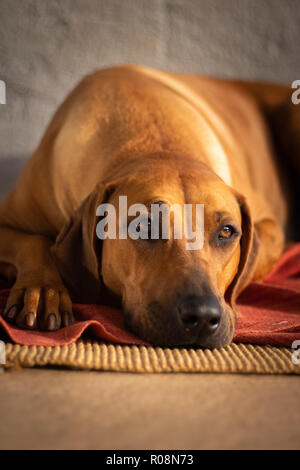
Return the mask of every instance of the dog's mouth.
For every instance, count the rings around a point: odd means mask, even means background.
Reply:
[[[125,326],[133,333],[146,342],[156,346],[178,348],[192,348],[211,349],[224,347],[232,341],[234,330],[234,325],[228,312],[227,309],[223,309],[220,318],[219,324],[208,331],[204,326],[200,324],[196,327],[192,328],[184,327],[178,321],[174,321],[174,312],[158,309],[152,307],[141,313],[128,309],[124,309],[124,316]]]
[[[147,322],[147,327],[145,323],[135,322],[129,312],[125,312],[124,317],[125,325],[127,329],[146,342],[152,344],[153,346],[168,347],[172,347],[176,348],[181,347],[200,347],[197,345],[198,339],[196,334],[194,337],[183,337],[175,332],[165,328],[156,328],[155,325],[151,324]]]

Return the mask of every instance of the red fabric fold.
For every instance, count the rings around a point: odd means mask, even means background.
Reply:
[[[300,340],[300,242],[287,250],[282,256],[271,273],[265,279],[263,283],[253,283],[239,296],[238,305],[241,315],[237,321],[234,341],[257,344],[266,344],[291,347],[294,340]],[[73,304],[73,310],[76,321],[74,325],[52,332],[44,332],[29,330],[23,330],[6,322],[1,315],[0,320],[0,330],[4,331],[13,342],[25,345],[31,345],[52,346],[69,344],[76,341],[86,331],[101,340],[124,344],[147,344],[125,329],[122,311],[110,307],[98,305],[85,305]],[[9,290],[3,288],[0,292],[0,312],[4,309]]]

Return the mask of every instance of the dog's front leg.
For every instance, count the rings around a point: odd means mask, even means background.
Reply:
[[[50,252],[51,241],[45,237],[37,235],[32,235],[0,225],[0,261],[14,266],[16,273],[16,281],[11,290],[3,315],[6,320],[16,323],[19,327],[32,329],[53,330],[73,323],[72,304],[69,294],[64,285]]]

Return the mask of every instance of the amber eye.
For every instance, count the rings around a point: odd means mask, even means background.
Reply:
[[[230,239],[234,232],[234,228],[232,227],[233,226],[227,225],[223,227],[219,233],[218,238],[223,240],[224,239]]]

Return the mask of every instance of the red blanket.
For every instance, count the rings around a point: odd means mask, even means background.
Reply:
[[[293,341],[300,338],[300,242],[286,251],[278,262],[274,270],[265,279],[263,283],[252,283],[240,296],[238,300],[239,309],[242,314],[238,319],[234,338],[234,342],[244,342],[258,344],[265,344],[291,346]],[[73,325],[54,332],[43,332],[20,329],[8,323],[0,316],[0,329],[4,330],[11,340],[17,343],[25,345],[36,345],[51,346],[69,344],[75,341],[87,330],[91,334],[102,340],[118,343],[137,344],[147,344],[125,329],[121,311],[108,307],[97,305],[84,305],[74,304],[73,309],[76,321]],[[9,290],[4,288],[0,293],[0,310],[4,309]]]

